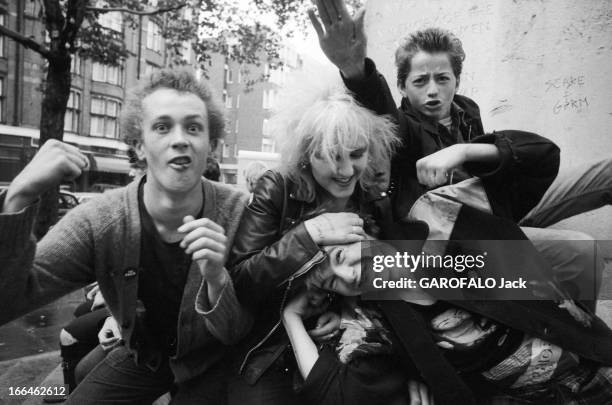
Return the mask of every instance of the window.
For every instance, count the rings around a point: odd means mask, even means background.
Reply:
[[[239,128],[239,120],[237,119],[236,118],[234,130],[235,134],[238,134]]]
[[[225,79],[226,83],[233,83],[233,78],[232,69],[226,64],[224,68],[225,70]]]
[[[98,136],[112,138],[118,138],[118,119],[120,108],[120,103],[116,100],[93,96],[91,103],[91,113],[90,134],[93,136]]]
[[[188,64],[190,64],[192,59],[191,57],[192,55],[192,47],[190,42],[188,41],[183,41],[182,44],[181,55],[183,60]]]
[[[267,62],[264,66],[264,76],[266,76],[266,77],[270,75],[270,66]]]
[[[234,157],[237,158],[239,153],[239,151],[238,144],[235,144],[234,147]]]
[[[157,71],[160,69],[159,67],[155,65],[148,62],[146,62],[145,65],[144,75],[147,76],[148,76]]]
[[[224,182],[227,184],[237,184],[237,177],[236,173],[233,173],[228,172],[224,173]]]
[[[154,22],[149,20],[147,27],[147,39],[146,43],[147,48],[152,50],[156,52],[162,52],[162,39],[160,27]]]
[[[280,86],[284,85],[285,73],[283,66],[279,68],[271,69],[269,80],[269,82],[274,83]]]
[[[239,67],[237,77],[237,82],[240,83],[241,83],[242,79],[242,67]]]
[[[5,45],[4,36],[0,35],[0,57],[4,57],[5,55],[5,50],[4,52]],[[0,25],[4,25],[5,23],[5,16],[4,14],[0,14]]]
[[[5,122],[4,111],[5,104],[4,99],[5,101],[4,86],[4,78],[0,77],[0,122]]]
[[[275,107],[276,97],[276,90],[272,89],[268,89],[263,91],[263,97],[262,108],[266,109],[270,109]]]
[[[76,75],[81,75],[82,73],[82,60],[79,56],[75,54],[76,55],[72,55],[71,64],[71,73],[75,74]]]
[[[228,158],[230,157],[230,153],[231,145],[223,143],[223,150],[222,155],[224,158]]]
[[[262,128],[262,134],[264,137],[269,136],[269,129],[268,124],[269,120],[267,119],[263,119]]]
[[[272,140],[268,138],[263,138],[262,141],[262,152],[274,152],[275,146],[275,142]]]
[[[104,82],[117,85],[121,85],[122,79],[122,75],[123,69],[119,66],[115,66],[105,65],[97,62],[93,62],[93,68],[92,79],[95,81]]]
[[[224,92],[225,106],[227,108],[232,108],[233,100],[232,96],[228,95],[227,92]]]
[[[236,108],[239,108],[240,106],[240,95],[238,95],[240,94],[236,95]]]
[[[123,21],[121,12],[108,12],[104,13],[101,13],[98,18],[98,22],[102,27],[118,32],[122,32],[122,25]]]
[[[79,131],[80,114],[81,106],[81,94],[71,89],[67,105],[64,124],[64,130],[69,132],[78,133]]]

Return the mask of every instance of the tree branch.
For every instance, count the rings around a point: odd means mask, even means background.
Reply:
[[[101,8],[99,7],[87,7],[87,11],[91,11],[104,13],[109,12],[123,12],[131,14],[143,16],[148,15],[154,15],[164,13],[169,11],[173,11],[178,10],[186,6],[188,4],[184,3],[178,5],[146,11],[131,10],[131,9],[116,7]]]
[[[30,38],[25,36],[2,25],[0,25],[0,34],[4,35],[12,39],[25,47],[34,51],[38,53],[47,59],[51,59],[51,54],[50,50],[41,44]]]

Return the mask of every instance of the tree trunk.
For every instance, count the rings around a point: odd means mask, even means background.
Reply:
[[[71,59],[70,55],[67,51],[61,50],[55,53],[54,57],[49,58],[49,62],[46,80],[44,88],[41,112],[39,147],[43,145],[47,140],[52,139],[63,140],[64,119],[71,86],[71,76],[70,67]],[[58,196],[58,188],[55,188],[43,194],[40,204],[37,221],[34,233],[39,240],[57,220]]]

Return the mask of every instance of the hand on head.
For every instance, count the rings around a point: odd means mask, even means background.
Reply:
[[[317,34],[322,51],[334,65],[338,67],[345,76],[350,79],[356,79],[361,78],[365,75],[364,64],[366,53],[367,42],[364,30],[364,23],[365,9],[359,10],[353,18],[349,15],[346,5],[342,0],[315,0],[320,20],[313,9],[309,9],[309,17]]]
[[[363,229],[364,222],[357,214],[353,213],[342,212],[340,213],[329,213],[321,214],[304,222],[307,231],[315,243],[322,246],[329,245],[344,244],[359,241],[365,239],[365,233]]]

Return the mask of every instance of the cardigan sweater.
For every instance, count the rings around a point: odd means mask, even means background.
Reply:
[[[16,213],[0,214],[0,286],[4,293],[0,297],[0,325],[96,280],[111,312],[120,325],[124,342],[146,365],[156,368],[143,354],[133,335],[136,324],[138,273],[144,270],[139,267],[141,240],[141,228],[137,194],[140,178],[125,187],[107,192],[95,199],[74,208],[52,228],[38,244],[31,232],[36,215],[37,204],[33,204]],[[177,382],[185,381],[202,373],[219,360],[224,354],[224,344],[234,343],[250,329],[250,320],[240,307],[231,280],[225,285],[217,302],[210,309],[206,293],[207,289],[196,263],[192,262],[183,294],[178,321],[176,354],[170,358],[170,364]],[[233,241],[246,201],[246,194],[224,185],[203,179],[204,204],[203,217],[209,218],[224,228],[230,247]],[[0,197],[0,204],[4,204],[5,192]]]

